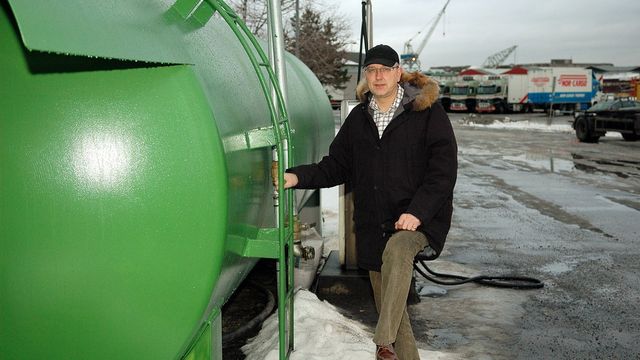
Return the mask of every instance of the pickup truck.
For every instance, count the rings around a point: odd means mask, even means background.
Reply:
[[[634,99],[618,99],[601,102],[592,106],[588,110],[575,112],[572,125],[579,141],[587,143],[595,143],[608,131],[620,132],[625,141],[635,141],[640,139],[640,102]]]

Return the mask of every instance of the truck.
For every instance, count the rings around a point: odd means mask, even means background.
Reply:
[[[441,104],[447,112],[450,111],[451,100],[450,89],[454,82],[450,81],[443,81],[439,82],[439,100]]]
[[[508,87],[506,79],[499,76],[491,76],[486,80],[480,81],[477,88],[475,111],[479,113],[487,112],[488,113],[501,113],[506,112],[507,108],[506,100]]]
[[[476,107],[476,95],[479,82],[470,78],[465,77],[460,81],[454,82],[450,87],[450,111],[474,111]]]
[[[481,81],[477,89],[475,110],[479,112],[532,112],[535,108],[547,111],[554,109],[565,111],[585,110],[590,107],[599,88],[598,83],[593,76],[591,69],[573,68],[562,68],[555,67],[530,69],[518,68],[519,71],[509,71],[498,76],[491,76],[485,81]]]
[[[535,105],[528,101],[529,87],[529,81],[527,75],[518,75],[502,75],[497,79],[488,80],[481,83],[478,89],[476,108],[477,112],[497,113],[510,112],[532,112]]]
[[[527,102],[533,105],[534,108],[546,110],[558,110],[565,111],[586,110],[592,105],[592,101],[599,88],[598,83],[593,74],[591,69],[587,69],[572,67],[553,67],[549,68],[544,68],[530,69],[527,74],[528,85]]]
[[[479,113],[497,113],[533,111],[534,106],[528,100],[529,83],[526,74],[502,74],[498,75],[491,75],[483,79],[478,81],[473,99],[475,107],[471,109]]]
[[[597,104],[585,111],[578,111],[574,113],[574,118],[572,121],[572,126],[575,130],[576,136],[580,142],[591,143],[596,143],[607,131],[619,132],[625,141],[635,141],[640,139],[640,103],[634,98],[619,98],[619,99],[604,101]]]

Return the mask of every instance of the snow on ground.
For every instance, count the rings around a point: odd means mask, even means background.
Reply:
[[[569,121],[571,118],[566,116],[562,116],[549,119],[548,117],[533,116],[528,119],[520,119],[521,114],[517,114],[518,118],[514,119],[507,116],[490,119],[485,119],[474,114],[471,116],[465,116],[461,118],[459,122],[465,126],[496,129],[519,130],[531,130],[543,132],[555,132],[574,133],[575,131],[572,127]],[[605,136],[617,138],[621,138],[620,133],[614,132],[607,132]],[[456,115],[450,115],[452,118]]]
[[[294,307],[295,323],[294,328],[294,342],[295,350],[291,355],[290,360],[324,360],[328,359],[367,360],[374,358],[375,346],[372,341],[373,335],[365,329],[363,325],[340,314],[335,307],[325,301],[320,301],[312,292],[305,290],[300,290],[295,294]],[[278,327],[277,313],[275,313],[265,321],[261,330],[257,336],[249,340],[247,344],[242,348],[247,360],[277,360],[279,355],[278,348]],[[434,359],[439,360],[460,359],[454,355],[432,351],[420,350],[420,357],[424,359]]]
[[[570,124],[551,124],[551,125],[525,120],[526,121],[509,122],[505,122],[497,120],[492,123],[485,125],[480,124],[476,124],[472,122],[468,124],[469,126],[484,127],[495,129],[521,129],[534,130],[546,132],[564,132],[573,133],[574,131]]]
[[[339,206],[340,186],[335,186],[335,187],[323,189],[320,190],[320,199],[322,210],[322,220],[323,218],[322,231],[323,237],[325,242],[322,256],[327,257],[332,250],[339,250]]]

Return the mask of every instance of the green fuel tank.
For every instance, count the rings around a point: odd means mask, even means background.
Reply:
[[[268,106],[251,63],[235,35],[206,2],[188,20],[178,12],[181,5],[199,2],[159,0],[137,1],[23,1],[0,1],[0,302],[0,357],[4,359],[196,359],[194,348],[210,346],[217,357],[220,309],[258,259],[238,251],[238,240],[247,229],[271,228],[276,223],[270,171],[272,152],[265,130],[272,127]],[[289,123],[294,131],[290,150],[298,164],[318,160],[332,139],[334,124],[330,105],[323,88],[311,71],[292,55],[286,54]]]

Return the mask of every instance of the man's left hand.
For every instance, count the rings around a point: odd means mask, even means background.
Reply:
[[[421,221],[413,215],[408,213],[403,213],[395,223],[395,230],[402,230],[415,231],[421,225]]]

